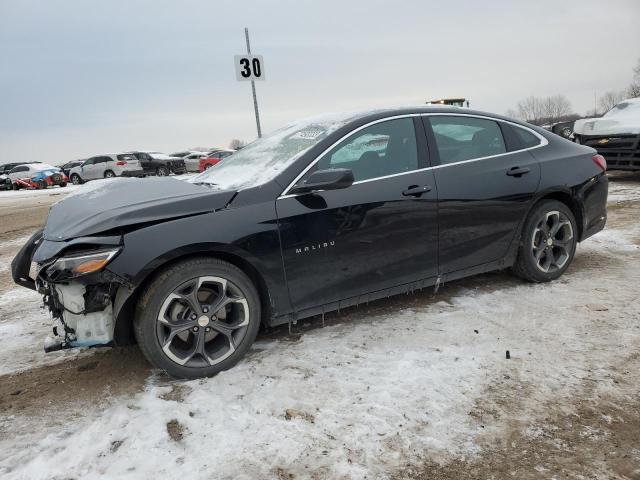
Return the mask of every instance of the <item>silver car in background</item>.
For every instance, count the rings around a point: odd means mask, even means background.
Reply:
[[[199,163],[201,158],[205,158],[208,156],[208,152],[203,151],[197,152],[199,151],[194,151],[183,157],[183,158],[187,172],[199,172]]]
[[[104,178],[121,177],[144,177],[144,171],[139,161],[135,156],[128,154],[106,154],[88,158],[80,165],[72,168],[69,173],[69,179],[74,184],[80,184],[86,181]]]

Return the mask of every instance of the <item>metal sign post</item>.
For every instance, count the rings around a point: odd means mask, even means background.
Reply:
[[[258,138],[262,138],[258,104],[257,99],[255,83],[255,76],[259,79],[263,79],[262,68],[262,57],[260,56],[252,57],[251,52],[248,28],[245,27],[245,33],[247,52],[246,64],[242,61],[235,63],[242,65],[244,68],[244,74],[241,73],[241,76],[247,78],[246,74],[248,71],[251,84],[257,129]]]

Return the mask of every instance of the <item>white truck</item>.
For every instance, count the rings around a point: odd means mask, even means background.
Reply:
[[[640,98],[623,100],[601,117],[576,120],[573,127],[573,138],[575,142],[589,146],[596,149],[600,155],[604,156],[607,162],[608,170],[631,170],[640,171]]]

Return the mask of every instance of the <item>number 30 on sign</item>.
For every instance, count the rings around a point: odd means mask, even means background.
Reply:
[[[238,81],[265,80],[263,61],[262,55],[234,55],[235,64],[236,78]]]

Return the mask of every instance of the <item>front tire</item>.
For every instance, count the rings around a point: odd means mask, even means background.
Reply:
[[[71,181],[73,185],[79,185],[83,183],[81,177],[77,174],[73,174],[71,177]]]
[[[163,166],[159,167],[158,167],[156,171],[157,176],[168,176],[169,174],[169,172],[167,168]]]
[[[155,366],[178,378],[197,378],[214,375],[235,365],[246,353],[255,339],[259,329],[261,310],[259,296],[255,286],[246,274],[233,265],[218,259],[203,257],[180,262],[159,273],[145,289],[139,301],[134,324],[134,332],[138,343],[144,355]]]
[[[517,259],[513,269],[516,275],[530,282],[547,282],[557,279],[564,273],[571,263],[575,254],[578,237],[578,232],[575,218],[572,212],[564,203],[554,200],[544,200],[534,207],[527,218],[523,230]]]

